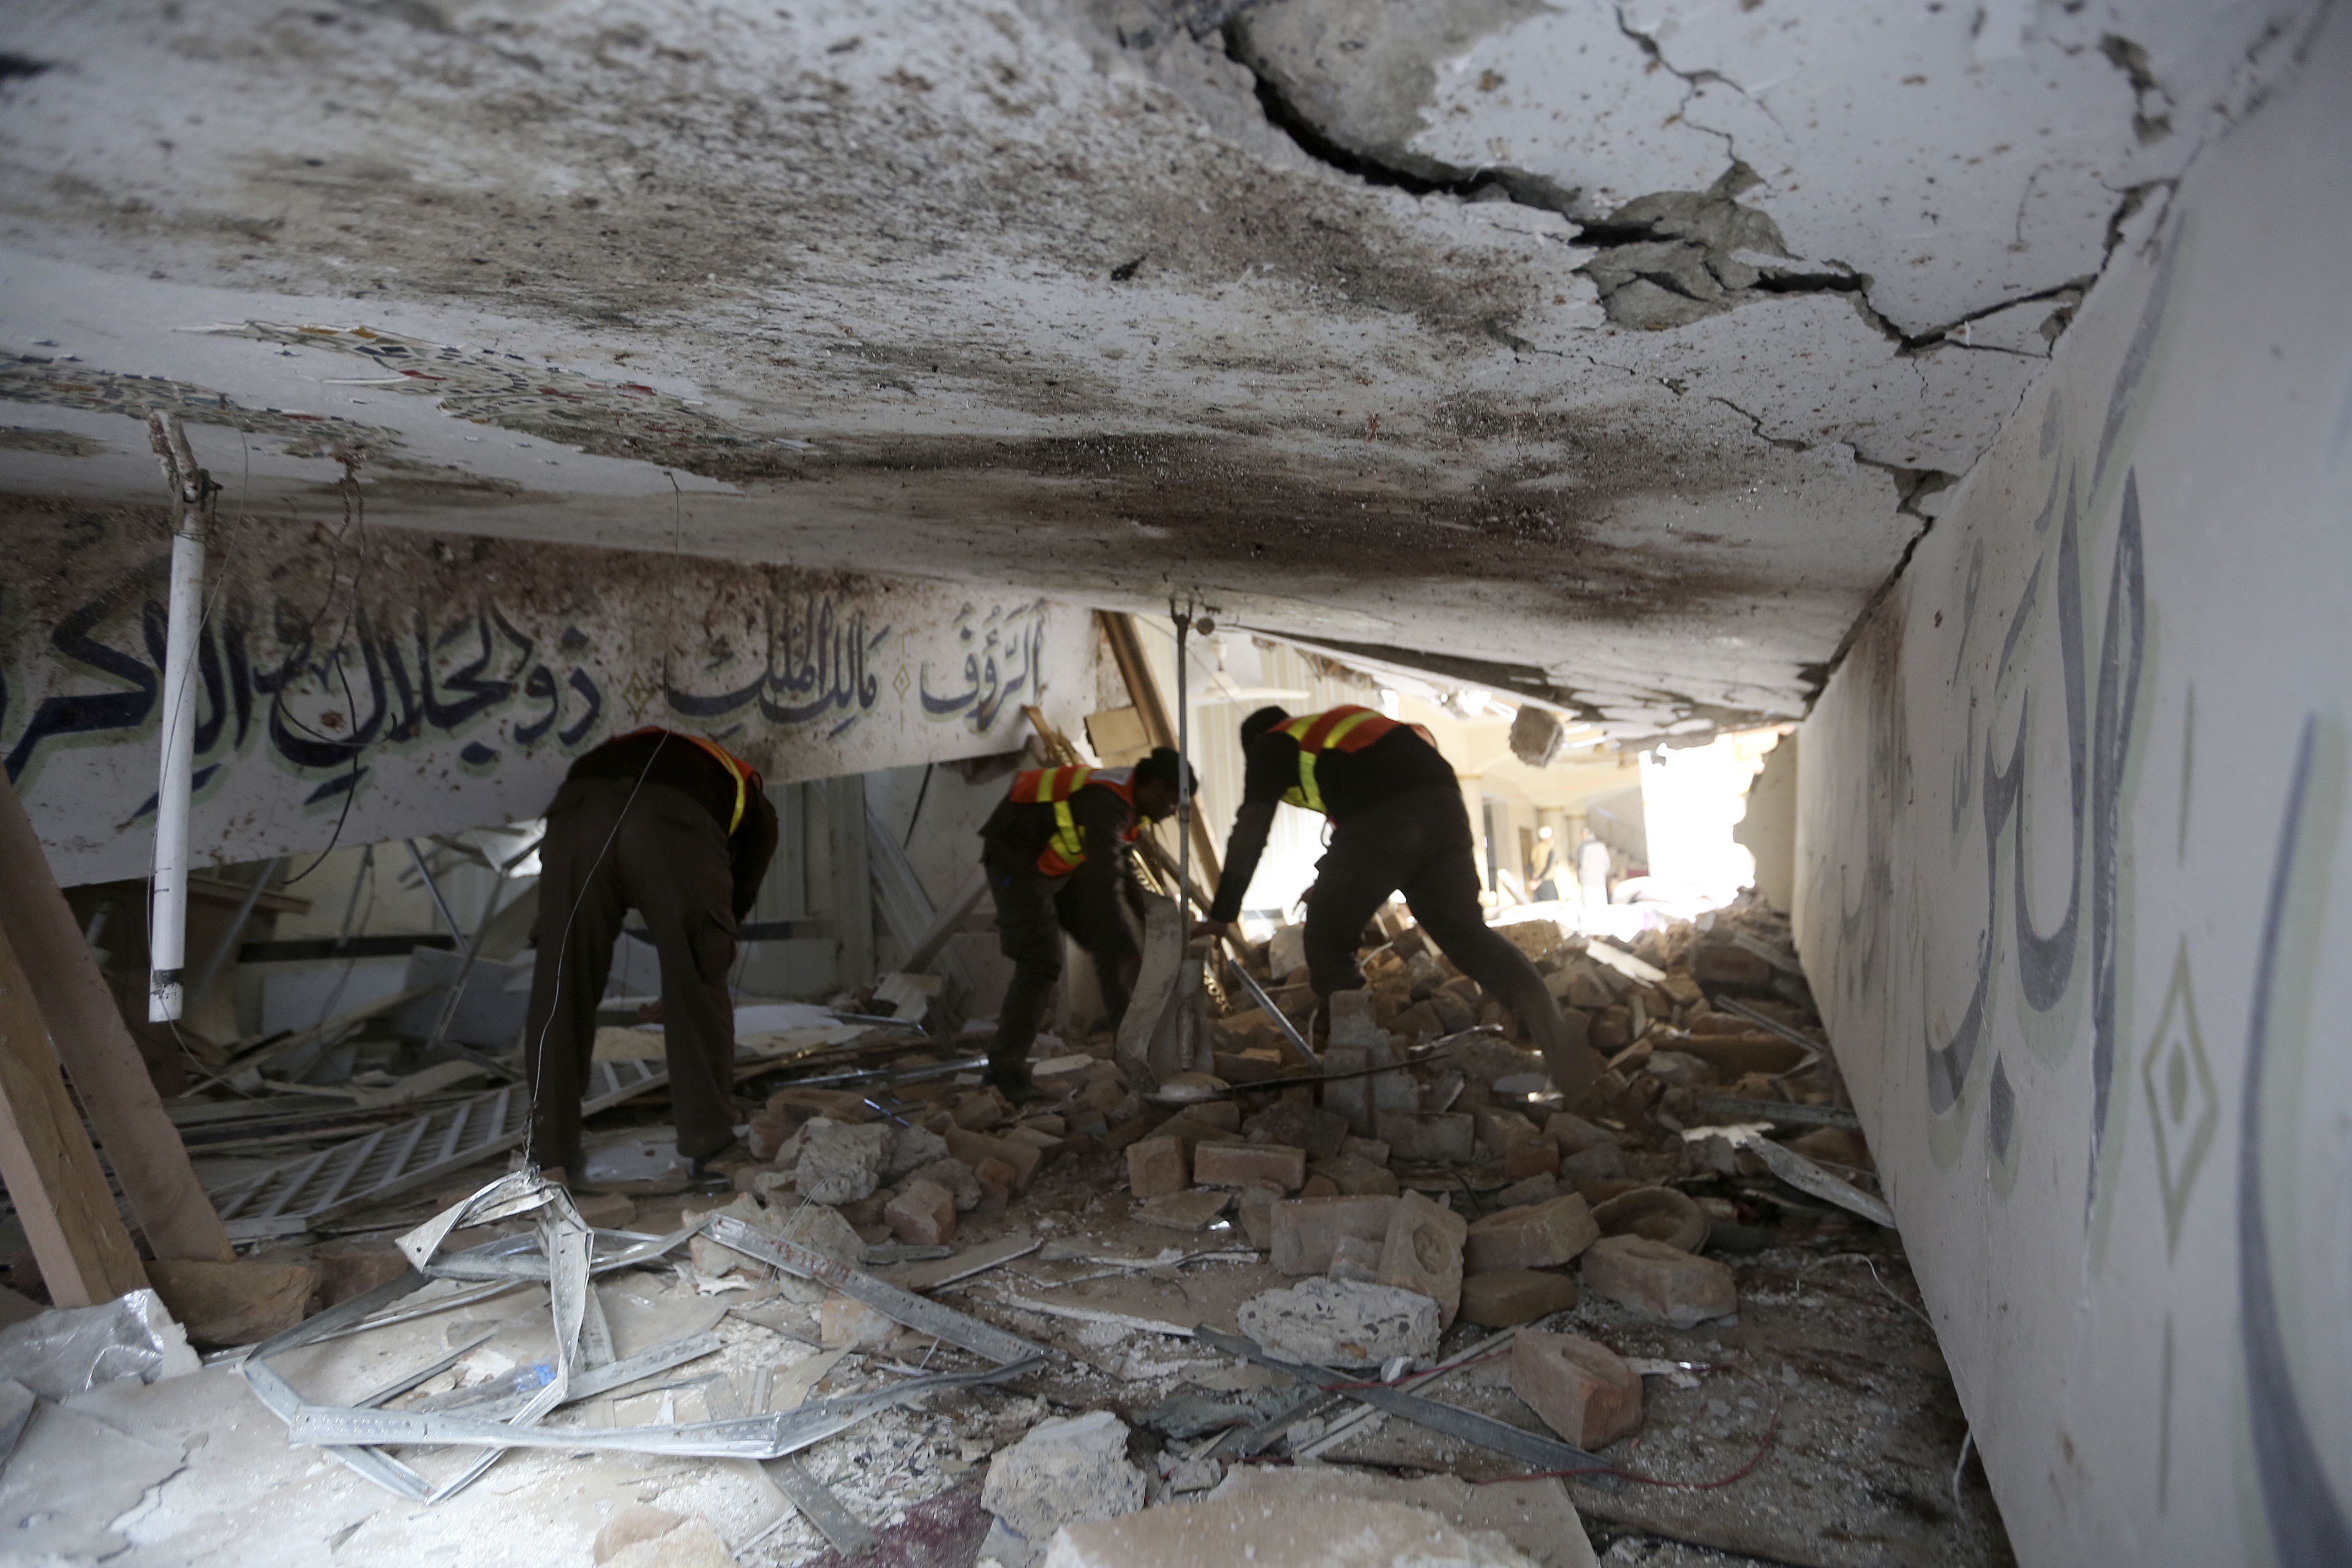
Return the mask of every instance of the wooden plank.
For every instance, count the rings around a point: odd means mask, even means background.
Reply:
[[[19,799],[5,779],[0,779],[0,929],[29,978],[33,1005],[87,1111],[152,1255],[158,1258],[231,1261],[235,1256],[223,1226],[201,1184],[101,973],[83,940]]]
[[[1145,658],[1132,616],[1125,613],[1097,611],[1122,678],[1154,746],[1176,748],[1178,733]],[[1192,853],[1202,872],[1202,880],[1213,889],[1222,875],[1216,843],[1197,808],[1192,814]]]
[[[54,1303],[61,1307],[89,1306],[148,1286],[142,1264],[112,1201],[107,1182],[54,1057],[33,991],[5,931],[0,931],[0,1172]]]

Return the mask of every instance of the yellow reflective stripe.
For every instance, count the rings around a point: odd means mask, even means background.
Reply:
[[[1324,749],[1335,748],[1349,734],[1369,721],[1381,717],[1375,710],[1364,710],[1349,715],[1332,727],[1322,741]]]
[[[1056,830],[1049,847],[1066,865],[1073,867],[1084,860],[1086,852],[1083,835],[1077,826],[1066,799],[1053,802]]]
[[[1302,748],[1300,752],[1299,772],[1300,784],[1297,790],[1286,792],[1285,798],[1309,810],[1327,815],[1325,805],[1316,781],[1316,752]]]

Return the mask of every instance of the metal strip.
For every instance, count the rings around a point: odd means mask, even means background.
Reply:
[[[798,1510],[806,1517],[824,1538],[845,1559],[877,1546],[879,1539],[796,1458],[784,1458],[769,1468],[768,1474]]]
[[[711,1219],[708,1234],[723,1245],[776,1266],[795,1276],[823,1283],[887,1314],[899,1322],[1003,1363],[1046,1356],[1045,1349],[940,1303],[912,1295],[871,1275],[842,1264],[823,1254],[770,1235],[733,1216],[719,1215]]]
[[[325,1452],[357,1474],[398,1496],[423,1503],[430,1495],[430,1487],[415,1471],[371,1447],[352,1446],[328,1446]],[[254,1359],[242,1367],[247,1382],[262,1403],[290,1426],[302,1406],[299,1393],[265,1363]]]
[[[1385,1387],[1367,1385],[1329,1369],[1287,1363],[1270,1356],[1253,1342],[1202,1326],[1194,1332],[1196,1342],[1243,1358],[1303,1384],[1337,1393],[1457,1439],[1533,1464],[1544,1471],[1589,1470],[1604,1479],[1614,1474],[1610,1463],[1586,1451],[1471,1411]]]
[[[1228,967],[1261,1010],[1275,1022],[1292,1047],[1307,1066],[1320,1067],[1321,1059],[1287,1017],[1275,1005],[1268,994],[1239,958],[1228,952]]]
[[[562,1405],[574,1405],[725,1349],[723,1341],[714,1332],[707,1331],[651,1348],[585,1371],[572,1380]],[[478,1403],[451,1405],[436,1413],[462,1413],[476,1419],[502,1421],[525,1405],[528,1395],[511,1394],[488,1395]],[[356,1402],[352,1408],[373,1407],[366,1401]]]
[[[1843,1108],[1724,1097],[1701,1097],[1696,1100],[1696,1110],[1704,1115],[1727,1116],[1739,1121],[1769,1121],[1780,1124],[1859,1130],[1859,1117],[1853,1111]]]
[[[289,1442],[297,1446],[331,1447],[392,1444],[488,1447],[494,1450],[522,1447],[657,1453],[686,1457],[768,1459],[782,1458],[833,1435],[874,1414],[940,1389],[1001,1382],[1035,1369],[1042,1362],[1034,1358],[971,1373],[936,1374],[880,1390],[772,1415],[687,1425],[600,1429],[524,1426],[466,1416],[310,1406],[300,1407],[289,1424]]]

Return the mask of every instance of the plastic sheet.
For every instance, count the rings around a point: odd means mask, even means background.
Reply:
[[[37,1395],[58,1403],[120,1378],[137,1377],[147,1383],[199,1370],[200,1363],[187,1342],[184,1330],[173,1320],[152,1289],[142,1289],[89,1308],[50,1310],[0,1331],[0,1378],[13,1379]]]

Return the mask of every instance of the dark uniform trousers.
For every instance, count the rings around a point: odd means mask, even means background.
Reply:
[[[1513,1011],[1546,1058],[1556,1083],[1572,1094],[1595,1076],[1600,1064],[1586,1046],[1582,1015],[1565,1016],[1532,963],[1519,949],[1487,925],[1478,900],[1480,889],[1467,811],[1458,785],[1444,783],[1407,791],[1335,824],[1308,906],[1303,942],[1314,989],[1321,997],[1364,984],[1355,954],[1362,931],[1391,893],[1402,890],[1418,924],[1463,973]]]
[[[1063,969],[1062,936],[1066,931],[1090,955],[1114,1028],[1124,1015],[1129,999],[1121,973],[1122,963],[1139,951],[1118,905],[1120,877],[1087,876],[1085,869],[1055,879],[1039,873],[1033,856],[991,844],[984,846],[983,863],[995,906],[1001,952],[1014,963],[1014,973],[1000,1006],[997,1035],[988,1055],[992,1069],[1008,1071],[1024,1066],[1040,1026],[1045,1005]]]
[[[632,781],[589,778],[564,783],[549,808],[541,858],[536,965],[526,1026],[525,1065],[531,1094],[531,1155],[542,1166],[562,1166],[573,1181],[581,1175],[582,1102],[592,1062],[597,1007],[605,989],[626,910],[638,909],[658,954],[670,1092],[680,1151],[696,1155],[716,1152],[731,1140],[737,1118],[730,1098],[734,1041],[732,1004],[727,983],[736,947],[732,871],[726,835],[708,806],[677,789],[648,782],[632,793]]]

